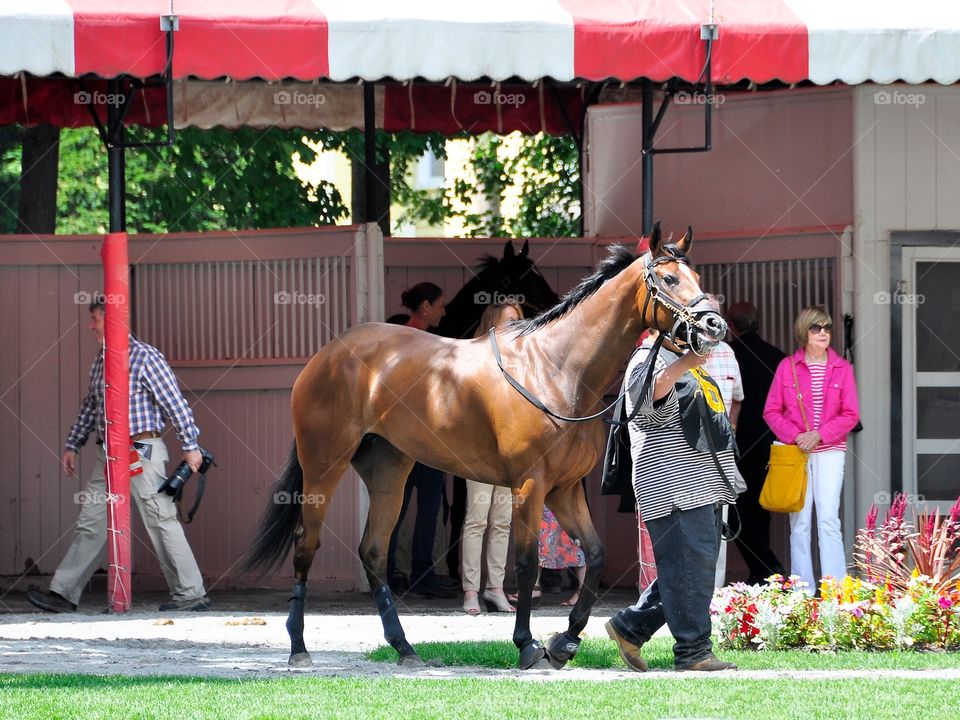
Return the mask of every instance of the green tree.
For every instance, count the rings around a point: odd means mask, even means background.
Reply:
[[[312,188],[295,176],[292,159],[295,154],[309,164],[316,153],[306,141],[311,134],[298,131],[240,129],[233,131],[217,128],[208,131],[190,128],[178,132],[174,148],[133,148],[126,151],[126,192],[127,224],[129,232],[164,232],[306,226],[331,224],[347,215],[339,190],[327,182]],[[87,128],[62,132],[58,233],[102,233],[107,223],[107,155],[95,130]]]

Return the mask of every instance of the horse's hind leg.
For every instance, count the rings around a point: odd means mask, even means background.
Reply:
[[[419,656],[406,639],[386,576],[389,541],[397,522],[402,503],[405,483],[414,463],[413,459],[404,455],[385,439],[377,435],[367,435],[353,458],[353,465],[366,484],[370,497],[370,503],[367,522],[359,550],[360,557],[383,625],[385,640],[399,653],[399,665],[418,665],[422,663]]]
[[[320,537],[328,503],[348,466],[353,449],[349,448],[332,462],[327,461],[326,450],[319,450],[323,444],[302,442],[298,440],[298,451],[303,469],[303,489],[299,497],[288,497],[287,501],[299,502],[301,506],[301,520],[295,532],[294,553],[294,571],[295,579],[286,626],[291,642],[291,653],[287,664],[293,667],[304,667],[312,665],[312,661],[306,649],[303,636],[306,583],[313,560],[320,543]],[[305,451],[300,448],[314,448]]]
[[[580,634],[586,626],[592,609],[597,599],[597,592],[604,569],[605,559],[605,550],[592,522],[588,509],[582,483],[577,481],[572,488],[557,488],[548,495],[547,504],[556,517],[561,527],[575,540],[579,540],[586,562],[586,573],[579,597],[569,616],[569,625],[566,632],[553,635],[547,644],[546,651],[551,665],[558,670],[576,655],[580,641]]]

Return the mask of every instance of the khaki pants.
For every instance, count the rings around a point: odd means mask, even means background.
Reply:
[[[467,480],[466,512],[461,539],[462,567],[462,584],[464,591],[480,591],[481,559],[484,531],[488,528],[488,537],[486,557],[488,588],[503,588],[512,513],[512,494],[510,488],[498,487]]]
[[[165,480],[165,465],[168,458],[167,450],[161,438],[141,441],[152,448],[149,461],[141,456],[144,473],[131,477],[131,496],[137,506],[174,600],[190,600],[206,595],[201,574],[176,513],[176,506],[172,497],[156,491]],[[97,464],[84,490],[75,495],[75,500],[81,507],[72,544],[56,571],[49,589],[77,605],[83,590],[95,570],[104,565],[107,558],[107,498],[105,476],[105,455],[103,447],[99,445]]]

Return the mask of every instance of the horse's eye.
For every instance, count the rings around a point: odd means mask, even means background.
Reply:
[[[664,284],[670,287],[675,287],[679,285],[679,277],[673,274],[668,274],[663,276],[663,280]]]

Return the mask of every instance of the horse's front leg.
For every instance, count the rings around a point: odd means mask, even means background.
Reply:
[[[586,502],[583,484],[578,481],[571,490],[556,488],[548,497],[548,504],[563,529],[575,540],[579,540],[586,562],[586,573],[579,597],[570,614],[568,628],[565,632],[553,635],[547,643],[546,652],[552,668],[560,669],[577,654],[580,642],[580,634],[586,626],[597,597],[597,592],[605,563],[605,550],[592,522]]]
[[[545,650],[541,644],[533,638],[530,628],[530,618],[532,602],[532,593],[539,571],[539,533],[543,508],[543,491],[532,478],[528,478],[521,486],[513,490],[514,508],[513,519],[516,573],[518,584],[518,601],[513,639],[520,652],[519,666],[521,670],[549,668]]]

